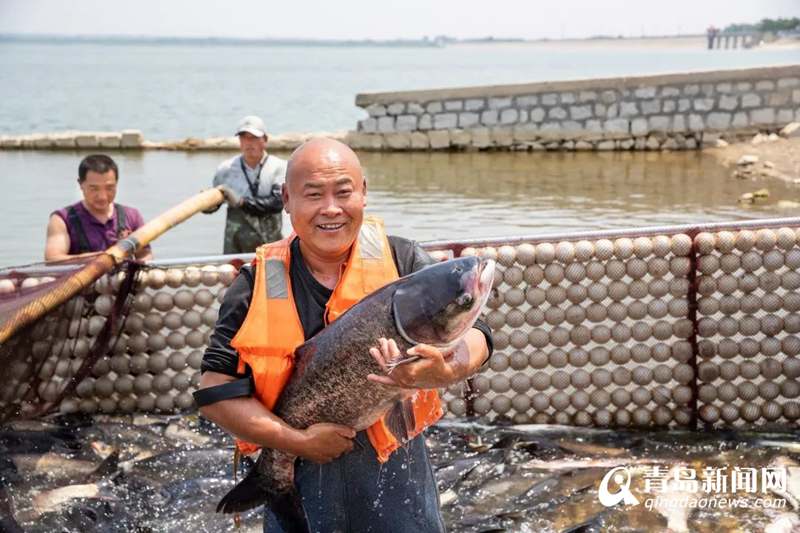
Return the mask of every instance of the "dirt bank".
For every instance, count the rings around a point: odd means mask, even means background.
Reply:
[[[762,176],[774,177],[792,183],[800,184],[800,137],[787,138],[759,135],[750,141],[732,144],[721,147],[710,148],[706,151],[718,158],[720,162],[730,168],[732,174],[736,172],[739,162],[743,156],[755,156],[759,159],[751,165],[752,173]]]

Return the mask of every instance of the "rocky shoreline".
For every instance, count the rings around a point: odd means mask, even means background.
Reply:
[[[800,184],[800,123],[794,122],[786,126],[777,134],[758,134],[743,142],[730,144],[720,139],[715,146],[706,150],[722,164],[731,169],[731,176],[738,179],[753,179],[759,177],[775,178],[789,183]]]

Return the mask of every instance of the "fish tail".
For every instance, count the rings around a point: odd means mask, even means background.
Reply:
[[[278,522],[286,533],[309,533],[310,529],[299,492],[293,486],[288,490],[280,492],[274,491],[265,491],[254,470],[222,498],[217,507],[217,512],[228,513],[240,513],[265,504],[270,508]]]
[[[286,533],[310,533],[310,528],[300,495],[294,484],[294,456],[272,449],[263,449],[258,461],[245,478],[223,497],[216,510],[223,513],[240,513],[265,504],[270,508],[278,522]]]
[[[267,494],[264,490],[259,482],[259,475],[254,468],[248,475],[224,496],[217,506],[216,511],[224,513],[240,513],[256,507],[263,504],[267,501]]]
[[[300,495],[294,487],[291,491],[277,494],[270,494],[268,498],[268,504],[278,522],[286,533],[310,533],[310,528]]]

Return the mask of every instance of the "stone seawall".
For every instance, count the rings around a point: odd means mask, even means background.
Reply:
[[[28,149],[35,150],[166,150],[189,151],[239,151],[239,142],[236,137],[188,138],[180,140],[154,141],[145,140],[141,131],[132,129],[119,132],[95,132],[71,131],[48,133],[39,133],[15,136],[0,135],[0,150]],[[292,150],[310,138],[321,136],[344,140],[348,131],[333,132],[293,133],[270,135],[268,145],[271,150],[282,151]]]
[[[479,150],[649,150],[694,149],[715,145],[719,139],[734,141],[762,132],[776,132],[789,123],[800,121],[800,65],[662,75],[384,93],[358,94],[355,105],[365,109],[369,116],[358,122],[356,131],[289,133],[270,136],[269,147],[274,150],[291,150],[313,136],[326,136],[342,140],[357,149],[382,151]],[[139,130],[124,130],[120,132],[87,132],[73,131],[0,137],[0,149],[24,149],[239,150],[236,137],[198,138],[155,142],[146,140]]]
[[[68,131],[49,133],[41,133],[13,136],[4,135],[0,136],[0,149],[142,149],[147,143],[139,130],[130,129],[119,132],[106,132]]]
[[[772,132],[800,118],[800,65],[648,76],[385,93],[358,94],[355,103],[369,114],[346,139],[355,148],[375,150],[624,150],[694,149],[712,145],[719,139],[736,140],[760,132]]]

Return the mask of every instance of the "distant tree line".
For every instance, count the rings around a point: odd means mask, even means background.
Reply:
[[[800,18],[794,17],[793,18],[763,19],[758,23],[754,24],[744,23],[728,25],[723,31],[729,32],[756,31],[773,33],[781,31],[787,31],[797,29],[800,25]]]

